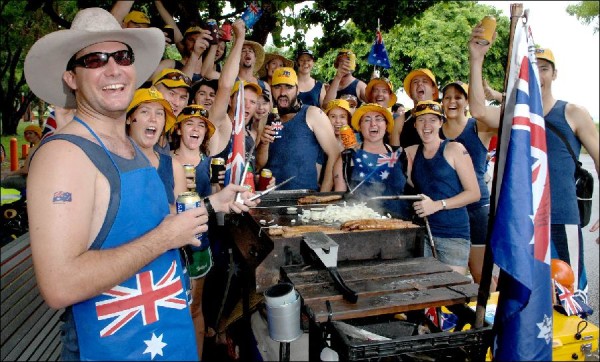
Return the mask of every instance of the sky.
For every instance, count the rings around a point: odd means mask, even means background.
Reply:
[[[600,118],[599,103],[600,99],[599,52],[599,33],[594,34],[593,25],[582,25],[577,18],[566,13],[566,7],[570,4],[575,4],[579,1],[522,1],[523,9],[529,9],[529,21],[535,42],[541,46],[552,49],[556,60],[557,78],[553,84],[553,94],[555,98],[560,99],[583,106],[589,111],[593,119],[598,123]],[[490,5],[502,11],[508,17],[510,13],[510,1],[479,1],[479,3]],[[319,26],[307,33],[306,40],[307,44],[311,45],[315,37],[323,36]],[[404,94],[399,94],[399,100],[409,106],[412,101],[405,99]],[[296,4],[296,9],[307,6],[308,2]]]

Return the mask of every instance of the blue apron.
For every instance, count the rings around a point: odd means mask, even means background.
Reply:
[[[198,360],[194,330],[184,288],[182,267],[177,250],[170,250],[148,264],[127,280],[97,296],[73,305],[73,311],[79,342],[81,360]],[[128,243],[155,228],[169,212],[168,203],[164,192],[155,191],[165,189],[155,169],[150,164],[146,167],[127,172],[119,172],[121,187],[121,200],[113,226],[99,249],[110,249]],[[117,164],[102,142],[89,126],[79,119],[74,119],[86,127],[102,146],[117,169]]]

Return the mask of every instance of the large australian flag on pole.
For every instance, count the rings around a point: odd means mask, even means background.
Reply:
[[[391,67],[390,61],[389,60],[387,51],[383,42],[381,32],[377,29],[375,42],[373,44],[370,52],[368,58],[368,63],[372,65],[381,67],[387,69]]]
[[[526,24],[519,23],[515,30],[503,124],[500,156],[497,177],[501,182],[497,188],[497,206],[490,243],[495,262],[501,269],[499,301],[494,323],[496,337],[493,356],[496,361],[547,361],[552,359],[552,290],[550,271],[550,197],[545,128],[538,75],[531,31]]]

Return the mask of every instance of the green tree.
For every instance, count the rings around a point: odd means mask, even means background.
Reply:
[[[582,1],[578,4],[576,4],[567,6],[566,11],[569,15],[574,16],[584,25],[588,25],[592,24],[595,19],[594,31],[594,35],[599,29],[599,24],[600,2],[596,1]]]
[[[496,16],[498,37],[487,56],[483,74],[493,88],[502,90],[508,50],[508,41],[510,24],[509,19],[494,8],[471,1],[462,2],[440,2],[430,7],[422,13],[393,26],[387,32],[381,31],[392,67],[387,70],[381,70],[381,75],[389,78],[397,89],[402,87],[403,78],[414,68],[428,68],[433,71],[440,86],[455,80],[469,81],[468,47],[467,43],[473,27],[486,15]],[[376,25],[368,31],[361,31],[354,22],[348,22],[344,29],[350,36],[351,41],[340,44],[326,52],[317,62],[315,69],[316,77],[325,80],[331,80],[336,72],[332,65],[338,50],[343,47],[355,50],[358,65],[356,73],[357,78],[367,81],[371,78],[374,67],[366,62],[375,37]],[[375,13],[373,19],[379,14]]]

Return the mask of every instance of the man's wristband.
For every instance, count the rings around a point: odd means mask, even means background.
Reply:
[[[212,217],[213,217],[217,214],[216,213],[213,207],[209,198],[210,197],[205,197],[203,200],[204,205],[207,211],[209,218]]]

